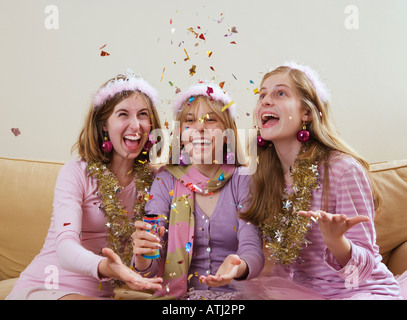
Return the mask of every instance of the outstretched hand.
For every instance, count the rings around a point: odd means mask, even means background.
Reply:
[[[239,258],[239,256],[235,254],[230,254],[232,255],[227,256],[221,265],[216,273],[216,275],[200,276],[200,280],[205,284],[212,287],[217,287],[226,285],[231,283],[234,278],[238,277],[239,273],[239,268],[244,269],[243,273],[247,270],[247,266],[245,262]],[[242,261],[244,264],[243,266]]]
[[[101,261],[99,265],[99,274],[105,277],[110,278],[116,279],[124,282],[128,285],[130,289],[135,290],[145,290],[149,289],[154,290],[160,290],[162,287],[160,283],[162,282],[162,278],[147,278],[143,277],[123,264],[123,263],[119,256],[110,249],[108,248],[103,248],[102,252],[106,257],[107,259]]]
[[[299,211],[298,214],[309,218],[318,223],[323,240],[338,262],[341,266],[345,266],[351,257],[351,245],[349,241],[345,236],[345,233],[354,226],[360,223],[370,221],[369,216],[361,215],[349,218],[344,214],[333,214],[320,210],[315,211]]]
[[[323,237],[326,243],[328,242],[334,241],[341,237],[350,229],[357,224],[369,221],[369,217],[364,215],[360,215],[350,218],[349,218],[344,214],[333,214],[320,210],[314,211],[299,211],[298,214],[312,219],[318,223]]]

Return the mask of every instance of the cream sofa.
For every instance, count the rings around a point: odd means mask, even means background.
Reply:
[[[53,191],[57,175],[63,163],[0,158],[0,295],[0,299],[5,299],[19,275],[39,252],[42,247],[50,222],[50,218],[52,211]],[[400,274],[407,269],[407,160],[401,160],[371,165],[373,176],[383,198],[383,206],[382,211],[378,213],[375,221],[377,233],[377,240],[384,262],[395,275]],[[120,289],[116,291],[116,299],[145,299],[149,294]]]

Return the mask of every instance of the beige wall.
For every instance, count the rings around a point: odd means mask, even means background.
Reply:
[[[170,104],[174,100],[176,87],[183,89],[200,79],[213,79],[217,83],[225,81],[225,86],[239,106],[238,127],[250,129],[252,125],[252,111],[257,97],[253,93],[266,69],[292,59],[308,64],[320,71],[331,91],[333,112],[338,126],[345,139],[370,162],[407,158],[407,91],[405,87],[407,83],[407,0],[315,0],[311,1],[297,0],[285,1],[263,0],[170,0],[127,1],[87,0],[0,0],[0,86],[1,90],[0,111],[0,156],[65,161],[71,159],[70,148],[75,141],[93,93],[104,81],[129,67],[141,74],[159,90],[162,99],[160,114],[162,122],[172,119]],[[45,11],[48,5],[55,5],[58,10],[58,29],[48,29],[57,23],[49,19],[55,12]],[[205,36],[206,40],[197,39],[187,28],[191,28]],[[104,45],[110,56],[101,57],[99,48]],[[238,33],[225,37],[232,26],[236,26]],[[194,63],[197,73],[191,77],[188,71]],[[15,137],[10,128],[19,128],[21,134]],[[210,58],[205,52],[209,50],[213,52]],[[185,48],[190,58],[186,62]]]

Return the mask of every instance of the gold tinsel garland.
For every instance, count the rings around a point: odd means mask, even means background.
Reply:
[[[147,164],[143,163],[134,164],[132,171],[128,174],[135,174],[134,181],[137,194],[134,206],[134,211],[130,213],[126,210],[116,195],[123,189],[119,184],[117,177],[109,170],[109,166],[100,162],[88,163],[87,170],[89,174],[97,179],[98,187],[98,194],[102,202],[101,208],[104,212],[106,219],[106,225],[108,229],[107,240],[107,244],[115,253],[119,255],[125,265],[130,267],[133,251],[131,236],[135,230],[134,223],[137,220],[141,220],[144,213],[144,208],[146,203],[150,198],[149,192],[153,179],[153,173]]]
[[[309,218],[298,215],[298,210],[309,210],[313,190],[319,187],[319,176],[317,163],[317,159],[304,159],[296,161],[291,171],[291,176],[293,180],[292,192],[289,194],[285,188],[282,199],[282,210],[275,215],[260,226],[265,242],[265,246],[277,263],[285,265],[292,263],[297,259],[303,247],[309,243],[306,237],[310,223]],[[304,152],[306,147],[305,145],[299,152]]]

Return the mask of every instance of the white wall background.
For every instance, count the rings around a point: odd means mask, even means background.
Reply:
[[[118,1],[108,0],[0,0],[0,143],[0,156],[4,157],[67,161],[72,158],[70,150],[77,137],[93,94],[102,83],[129,67],[142,75],[159,90],[161,98],[160,114],[162,122],[172,119],[170,103],[174,100],[176,87],[183,89],[201,79],[212,79],[217,83],[225,81],[225,88],[239,105],[238,127],[248,129],[252,127],[252,113],[257,97],[253,92],[267,69],[292,59],[310,65],[319,71],[332,93],[332,107],[336,122],[344,138],[370,162],[407,159],[406,125],[407,121],[407,0],[292,0],[286,1],[264,0],[122,0]],[[52,4],[58,9],[58,29],[49,29],[51,13],[44,10]],[[356,26],[355,12],[346,12],[348,6],[358,9],[358,25],[356,29],[348,29]],[[199,39],[189,30],[190,26],[199,34],[203,33],[206,40]],[[100,47],[106,44],[104,50],[111,56],[100,57]],[[238,32],[226,38],[230,27],[236,27]],[[190,77],[188,70],[195,64],[197,73]],[[19,128],[21,135],[15,136],[10,128]],[[190,58],[186,62],[185,48]],[[208,50],[214,52],[210,58],[207,54]]]

